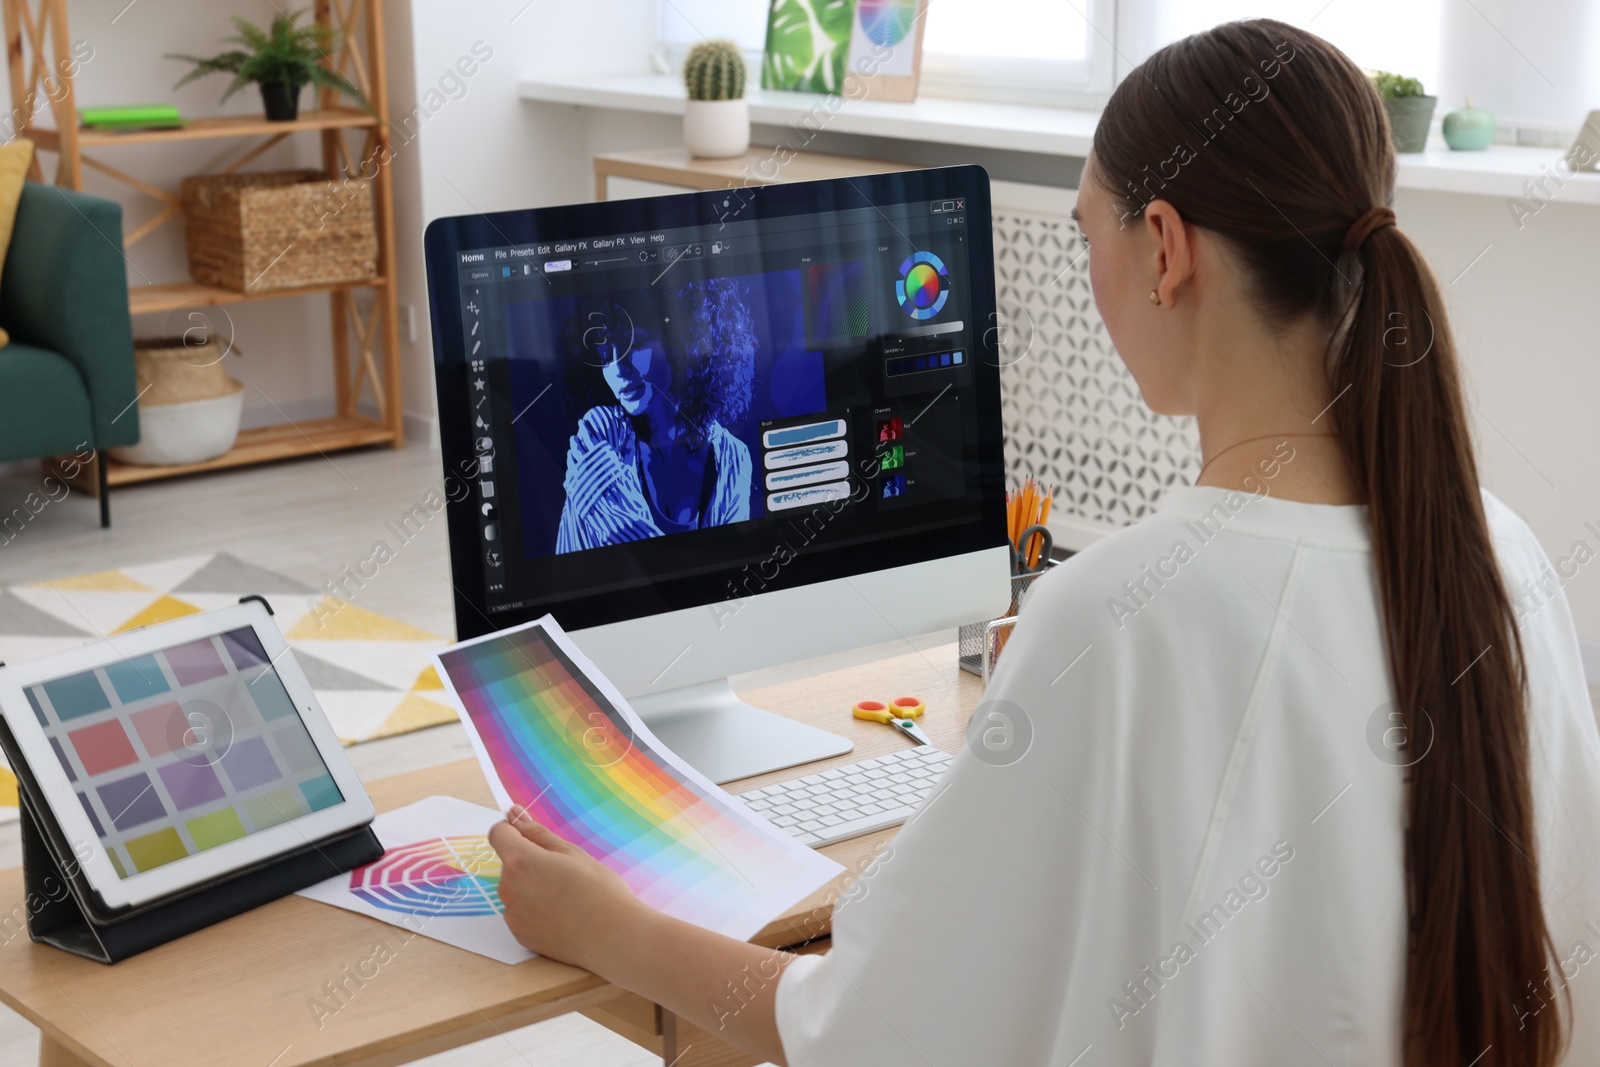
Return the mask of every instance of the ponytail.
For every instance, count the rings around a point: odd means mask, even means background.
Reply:
[[[1495,559],[1468,432],[1455,353],[1437,284],[1417,249],[1403,233],[1390,226],[1373,232],[1359,250],[1361,281],[1330,367],[1330,383],[1349,384],[1335,426],[1350,472],[1367,507],[1395,697],[1415,759],[1408,772],[1404,857],[1410,921],[1403,1013],[1403,1062],[1409,1067],[1472,1063],[1548,1067],[1562,1053],[1562,1029],[1554,1012],[1530,1026],[1512,1009],[1555,954],[1541,903],[1530,779],[1524,660],[1514,614]]]
[[[1229,239],[1268,321],[1285,323],[1311,317],[1328,324],[1329,419],[1368,515],[1391,679],[1411,753],[1404,805],[1408,938],[1402,1011],[1403,1063],[1408,1067],[1552,1067],[1564,1051],[1564,1016],[1553,1009],[1530,1015],[1516,1009],[1556,955],[1543,913],[1530,776],[1525,666],[1516,621],[1491,542],[1466,420],[1456,355],[1438,286],[1418,250],[1393,223],[1394,155],[1384,108],[1366,77],[1335,47],[1307,32],[1270,19],[1228,23],[1161,49],[1124,80],[1108,102],[1094,136],[1095,173],[1136,217],[1149,197],[1167,200],[1188,222]],[[1173,153],[1174,143],[1187,150],[1182,170],[1152,189],[1148,163]],[[1225,107],[1219,94],[1259,61],[1248,106]]]

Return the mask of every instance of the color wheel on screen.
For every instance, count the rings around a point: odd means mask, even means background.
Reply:
[[[923,320],[934,317],[943,309],[949,294],[947,268],[941,259],[932,252],[918,251],[905,259],[900,268],[900,277],[896,282],[896,297],[902,309],[914,319]]]
[[[863,32],[874,43],[884,46],[893,46],[905,39],[915,19],[918,5],[917,0],[857,0],[857,16]]]
[[[504,909],[498,895],[501,861],[483,835],[429,839],[389,849],[380,859],[351,873],[349,887],[351,894],[373,906],[407,915],[464,917],[502,914]]]

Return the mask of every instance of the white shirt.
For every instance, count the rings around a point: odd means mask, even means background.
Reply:
[[[835,913],[832,951],[792,962],[777,986],[777,1023],[790,1067],[1007,1065],[1398,1065],[1405,936],[1401,769],[1386,716],[1391,694],[1365,508],[1312,505],[1203,487],[1170,491],[1155,514],[1083,551],[1036,582],[977,714],[987,741],[970,739],[939,788]],[[1492,537],[1512,596],[1525,596],[1524,578],[1546,586],[1519,611],[1530,682],[1532,769],[1547,914],[1579,1020],[1569,1064],[1600,1062],[1600,746],[1569,611],[1540,545],[1518,516],[1485,492]]]

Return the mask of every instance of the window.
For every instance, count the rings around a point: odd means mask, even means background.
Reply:
[[[1112,86],[1114,0],[929,0],[920,91],[923,95],[1010,101],[1029,104],[1089,107],[1102,103]],[[769,0],[660,0],[661,41],[668,56],[677,61],[688,45],[703,39],[722,37],[734,40],[747,52],[755,72],[764,44]]]
[[[1020,58],[1065,61],[1082,61],[1088,59],[1090,34],[1086,22],[1067,0],[938,0],[930,5],[923,43],[928,53],[994,58]]]
[[[764,46],[768,3],[763,0],[661,0],[661,40],[669,49],[679,50],[702,40],[724,38],[733,40],[744,50],[760,54]]]
[[[1593,0],[1544,0],[1518,8],[1509,3],[1488,2],[1446,3],[1442,0],[1220,0],[1118,0],[1120,25],[1128,30],[1117,42],[1129,62],[1136,63],[1163,45],[1226,20],[1254,16],[1272,17],[1308,30],[1335,44],[1362,68],[1390,71],[1422,80],[1425,90],[1439,99],[1435,120],[1470,96],[1476,104],[1495,111],[1503,138],[1529,143],[1566,146],[1593,100],[1600,99],[1600,66],[1592,60],[1600,46],[1600,23]],[[1119,78],[1132,68],[1119,60]]]
[[[1141,23],[1155,28],[1149,47],[1130,57],[1135,63],[1156,48],[1230,20],[1253,17],[1273,18],[1313,32],[1337,46],[1362,68],[1386,70],[1420,79],[1430,93],[1436,89],[1440,73],[1441,0],[1335,0],[1327,3],[1248,0],[1123,0],[1123,9],[1129,24]]]
[[[1113,86],[1114,0],[930,0],[924,39],[922,90],[930,95],[999,100],[1023,104],[1098,107]]]
[[[1364,68],[1389,70],[1420,79],[1428,92],[1439,96],[1439,115],[1468,97],[1495,111],[1504,130],[1560,129],[1568,139],[1600,92],[1600,67],[1592,59],[1600,48],[1600,18],[1594,15],[1594,0],[1545,0],[1520,10],[1507,1],[1460,4],[1436,0],[928,0],[921,95],[1096,109],[1133,66],[1165,44],[1230,19],[1264,16],[1295,24],[1330,40]],[[677,61],[686,46],[705,37],[729,37],[740,43],[758,70],[770,0],[659,0],[661,36],[670,60]]]

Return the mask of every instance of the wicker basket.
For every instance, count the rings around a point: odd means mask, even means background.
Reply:
[[[224,354],[214,340],[199,346],[186,345],[183,338],[135,340],[135,363],[141,436],[137,444],[110,449],[111,457],[120,462],[141,465],[182,465],[203,462],[228,452],[236,441],[242,415],[243,385],[229,377],[221,363]]]
[[[181,198],[185,218],[190,272],[195,281],[247,293],[368,280],[377,274],[377,248],[370,182],[356,179],[330,180],[318,170],[285,171],[193,176],[182,181]]]

